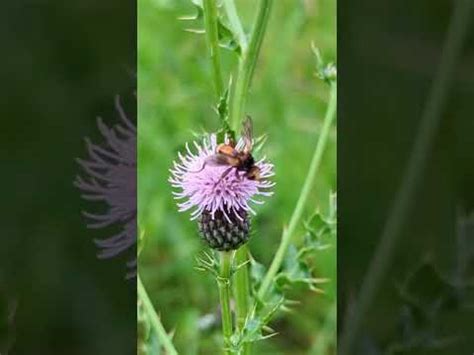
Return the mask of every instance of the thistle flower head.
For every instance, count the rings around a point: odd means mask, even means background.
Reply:
[[[201,144],[193,141],[194,153],[188,143],[184,154],[178,153],[179,159],[174,162],[169,181],[173,187],[180,191],[173,191],[174,198],[178,200],[179,211],[191,210],[191,220],[199,219],[201,232],[212,247],[221,250],[234,249],[243,242],[242,236],[232,243],[234,236],[228,233],[239,226],[244,227],[245,241],[248,237],[248,213],[255,214],[251,204],[263,204],[260,198],[274,194],[271,190],[275,183],[267,179],[274,175],[273,165],[264,158],[254,163],[260,170],[260,179],[250,179],[246,176],[246,172],[226,164],[221,165],[209,164],[209,158],[216,154],[218,143],[215,135],[211,135],[202,140]],[[241,139],[236,146],[235,150],[242,150],[245,142]],[[213,242],[208,241],[213,236]],[[242,229],[236,232],[242,233]]]
[[[103,201],[107,207],[105,212],[100,214],[87,212],[82,212],[89,221],[88,228],[98,229],[113,226],[118,230],[115,234],[105,239],[95,241],[100,250],[98,258],[110,258],[131,249],[135,246],[137,238],[136,215],[137,217],[136,200],[136,128],[127,118],[117,98],[116,107],[121,119],[120,123],[111,128],[107,127],[99,117],[98,122],[98,127],[104,138],[104,142],[100,144],[95,144],[86,139],[87,148],[89,156],[88,160],[76,159],[86,175],[76,177],[75,185],[81,190],[83,199],[94,201]],[[128,263],[129,271],[128,276],[133,278],[136,274],[136,259],[134,256]]]

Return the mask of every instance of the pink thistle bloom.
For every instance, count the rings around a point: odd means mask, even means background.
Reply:
[[[244,171],[238,171],[234,168],[224,176],[222,175],[229,169],[229,165],[206,164],[206,159],[215,154],[218,146],[215,134],[203,139],[202,143],[193,142],[196,151],[192,152],[187,143],[185,155],[178,153],[179,160],[174,162],[169,181],[174,188],[180,189],[180,192],[173,191],[174,198],[183,202],[178,202],[178,207],[180,212],[192,209],[191,220],[199,218],[203,213],[210,215],[214,221],[216,213],[222,214],[229,223],[233,223],[236,219],[242,221],[248,212],[255,214],[250,204],[263,204],[259,197],[273,195],[271,188],[276,184],[267,179],[274,175],[273,164],[268,163],[264,157],[254,164],[260,169],[260,180],[252,180],[247,178]],[[241,138],[235,149],[241,150],[245,144]]]

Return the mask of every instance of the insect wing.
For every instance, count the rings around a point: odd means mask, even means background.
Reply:
[[[246,120],[243,123],[242,135],[245,144],[244,149],[245,152],[250,152],[252,151],[253,141],[253,127],[252,120],[250,116],[247,116]]]
[[[211,166],[216,166],[229,165],[228,159],[225,155],[221,154],[215,154],[210,156],[205,160],[205,164]]]
[[[201,167],[197,170],[193,171],[190,172],[194,173],[198,173],[202,171],[203,171],[206,166],[217,166],[230,165],[226,156],[218,153],[219,154],[212,155],[206,158],[203,163]]]

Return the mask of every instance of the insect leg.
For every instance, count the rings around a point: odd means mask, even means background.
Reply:
[[[231,171],[231,170],[235,167],[231,166],[225,170],[222,174],[219,179],[214,185],[214,187],[218,185]]]
[[[250,180],[255,180],[259,181],[260,179],[260,169],[256,166],[254,166],[247,172],[246,177]]]
[[[245,174],[241,175],[239,175],[239,171],[236,167],[235,172],[235,177],[241,181],[244,179]]]

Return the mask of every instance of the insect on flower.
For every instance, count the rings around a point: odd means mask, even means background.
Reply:
[[[201,169],[197,172],[202,171],[206,165],[216,166],[223,165],[227,165],[229,166],[223,173],[217,184],[224,178],[234,169],[236,176],[240,176],[237,174],[242,171],[246,173],[241,176],[251,180],[260,180],[260,168],[255,163],[255,161],[251,153],[253,145],[253,125],[250,116],[247,117],[243,124],[242,137],[244,142],[244,146],[242,150],[238,150],[234,141],[230,140],[228,143],[224,143],[217,145],[216,154],[210,156],[205,160]]]

